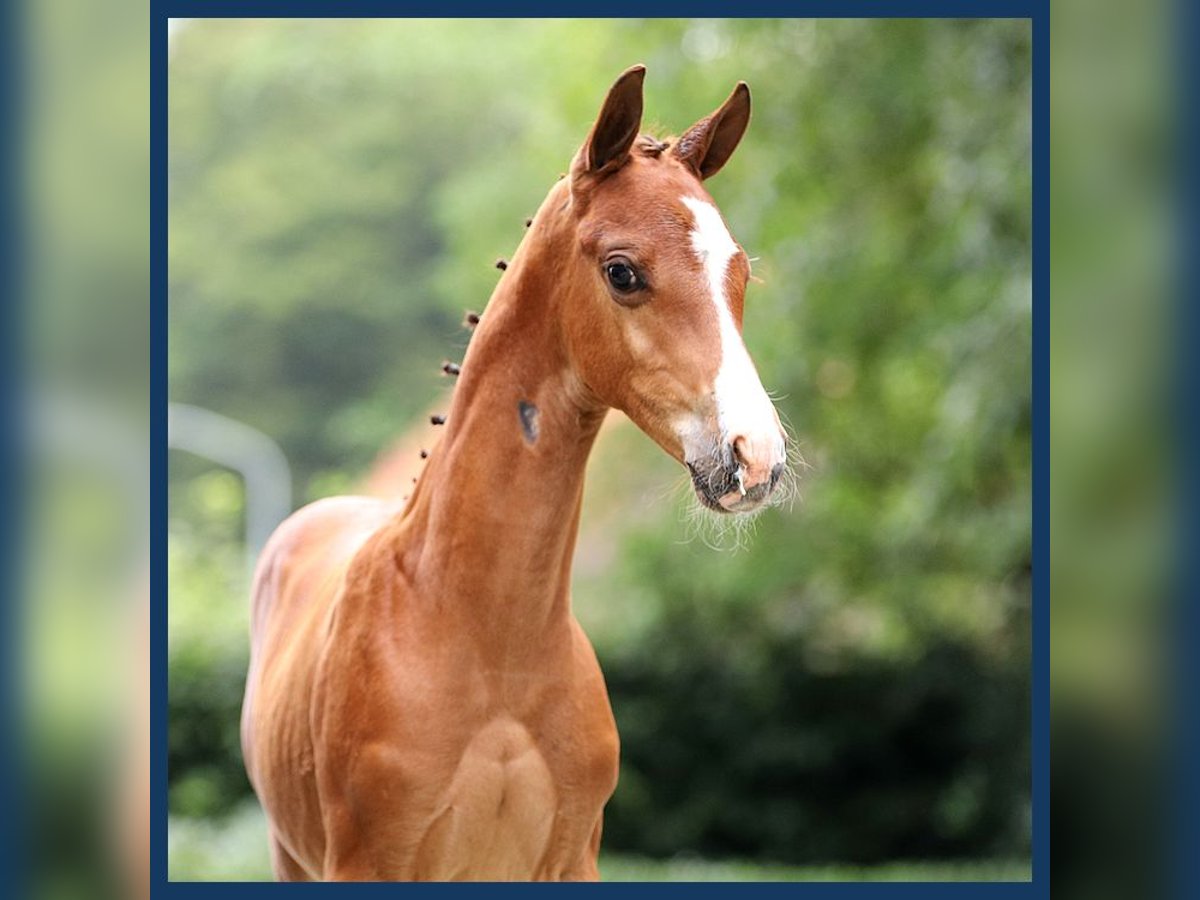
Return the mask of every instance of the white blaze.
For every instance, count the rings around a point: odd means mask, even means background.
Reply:
[[[716,208],[703,200],[685,196],[681,200],[693,214],[695,224],[691,236],[692,246],[704,266],[719,324],[721,348],[720,366],[714,382],[714,390],[722,439],[731,440],[741,436],[752,444],[770,448],[778,463],[783,457],[782,438],[773,406],[763,387],[735,323],[726,295],[726,281],[729,262],[739,250]]]

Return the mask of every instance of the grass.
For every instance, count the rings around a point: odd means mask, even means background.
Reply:
[[[743,860],[718,861],[688,857],[658,860],[616,853],[602,855],[600,863],[602,878],[607,881],[704,882],[797,881],[837,882],[842,881],[1022,881],[1030,879],[1029,861],[931,862],[905,861],[876,866],[860,867],[835,864],[797,867]],[[169,878],[182,881],[247,881],[270,880],[271,874],[266,844],[265,821],[257,804],[250,801],[222,820],[203,820],[172,817],[168,832]]]

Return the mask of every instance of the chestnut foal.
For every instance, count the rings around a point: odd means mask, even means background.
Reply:
[[[618,739],[600,667],[569,605],[569,580],[588,453],[608,407],[621,409],[670,455],[689,468],[700,502],[719,513],[747,513],[765,504],[778,482],[785,459],[784,433],[739,335],[749,264],[701,183],[728,160],[749,122],[750,91],[740,83],[722,106],[670,144],[639,134],[644,69],[638,65],[619,77],[566,177],[553,186],[490,300],[463,363],[441,441],[406,506],[350,496],[319,501],[289,517],[264,549],[253,587],[252,657],[242,717],[242,741],[248,773],[268,817],[274,870],[280,880],[595,880],[603,807],[617,784]]]

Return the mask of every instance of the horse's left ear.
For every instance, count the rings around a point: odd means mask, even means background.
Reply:
[[[628,158],[630,149],[638,135],[643,109],[643,84],[646,68],[642,65],[635,65],[624,71],[610,89],[600,112],[583,146],[577,155],[573,168],[576,175],[593,174],[606,174],[619,168]]]
[[[675,156],[693,168],[702,180],[711,177],[724,166],[739,143],[749,123],[751,107],[750,90],[745,82],[739,82],[725,102],[712,114],[700,120],[685,132],[675,145],[672,151]]]

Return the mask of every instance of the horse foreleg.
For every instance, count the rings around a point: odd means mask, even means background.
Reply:
[[[598,860],[602,828],[602,818],[597,822],[582,858],[576,866],[563,873],[561,881],[584,881],[597,882],[601,880],[598,868]]]
[[[269,838],[272,868],[277,882],[308,882],[313,880],[307,872],[282,845],[273,835]]]

